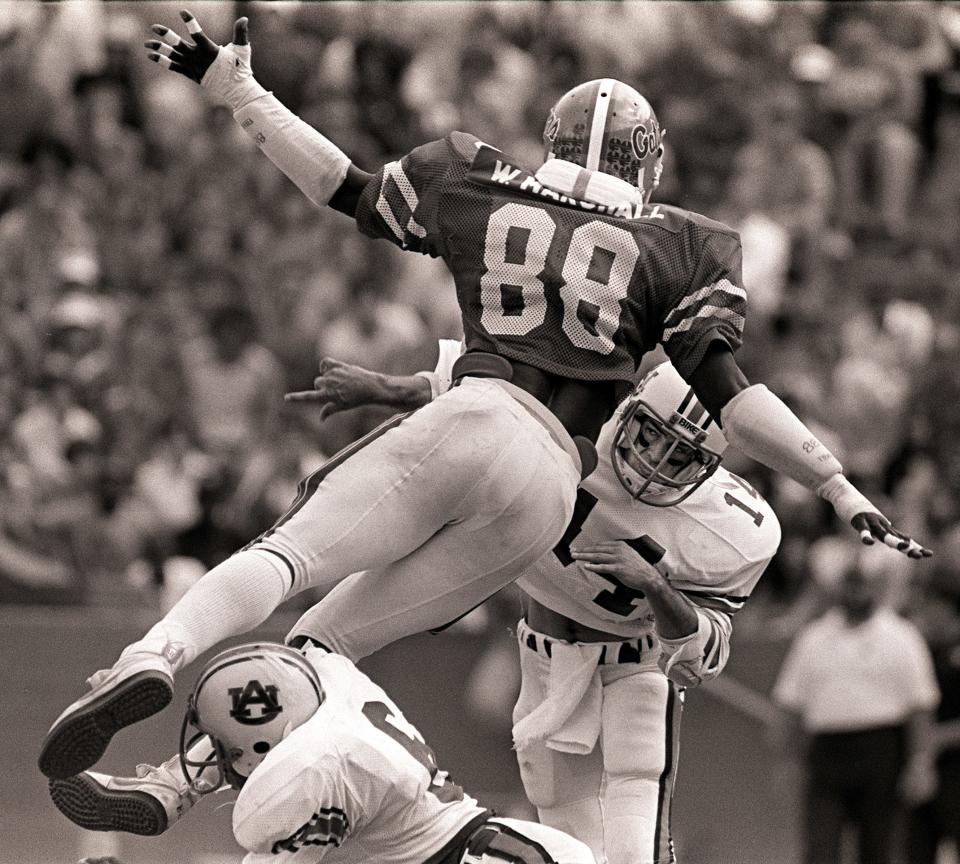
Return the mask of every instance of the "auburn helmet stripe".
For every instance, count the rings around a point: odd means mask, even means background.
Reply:
[[[194,690],[194,697],[198,696],[203,686],[211,676],[225,668],[233,665],[266,659],[265,655],[248,653],[242,656],[227,659],[215,666],[211,666],[197,683]],[[315,674],[310,675],[304,663],[296,662],[292,659],[274,654],[271,659],[287,664],[305,673],[305,676],[311,685],[318,699],[322,701],[323,695],[317,678]]]
[[[618,83],[613,79],[600,79],[596,85],[596,92],[592,115],[585,166],[587,170],[597,170],[604,147],[610,104],[614,88]]]

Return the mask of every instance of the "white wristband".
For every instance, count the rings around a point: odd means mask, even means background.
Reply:
[[[212,96],[235,112],[268,92],[254,79],[250,62],[251,50],[249,45],[238,46],[231,43],[220,47],[217,56],[202,78],[201,85]]]
[[[817,494],[832,505],[840,518],[848,524],[858,514],[868,512],[880,514],[880,512],[856,487],[852,485],[842,473],[837,473],[817,488]]]

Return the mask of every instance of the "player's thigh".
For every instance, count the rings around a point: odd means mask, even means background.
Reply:
[[[588,846],[566,833],[549,826],[525,820],[499,817],[489,820],[502,828],[501,834],[493,839],[488,847],[487,856],[476,859],[484,864],[491,862],[512,861],[524,864],[542,864],[549,861],[558,864],[595,864],[595,859]],[[475,860],[466,856],[465,864]]]
[[[681,690],[674,685],[654,666],[639,670],[630,663],[616,666],[602,667],[603,697],[601,736],[605,771],[608,776],[632,776],[659,780],[666,768],[676,761],[679,747],[679,733],[683,699]]]
[[[372,440],[332,470],[305,484],[299,502],[257,543],[289,559],[295,573],[295,590],[336,581],[355,571],[384,567],[421,548],[439,532],[456,529],[462,545],[462,555],[471,565],[479,556],[487,560],[487,572],[526,565],[548,549],[562,533],[571,513],[577,479],[569,459],[530,415],[514,413],[518,407],[502,393],[493,392],[494,399],[453,399],[436,409],[432,403]],[[456,556],[445,551],[431,556],[436,564],[446,564]]]
[[[402,638],[446,625],[482,603],[516,578],[519,572],[516,565],[508,560],[507,566],[497,566],[497,556],[473,548],[461,526],[446,526],[430,538],[414,552],[387,566],[350,575],[303,615],[289,635],[306,634],[332,649],[356,661]]]

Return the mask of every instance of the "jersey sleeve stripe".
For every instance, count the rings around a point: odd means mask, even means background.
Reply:
[[[376,205],[377,212],[381,215],[398,240],[405,241],[407,231],[420,239],[426,236],[426,230],[414,220],[413,216],[419,204],[419,199],[412,184],[399,161],[395,161],[384,166],[381,188]]]
[[[666,320],[674,319],[682,311],[708,298],[712,298],[717,292],[721,292],[740,297],[745,301],[747,297],[745,289],[732,283],[729,279],[724,278],[712,283],[685,297],[671,312]]]
[[[725,306],[705,305],[696,314],[685,319],[676,325],[664,330],[661,340],[664,344],[675,334],[691,329],[696,323],[712,319],[730,322],[741,333],[745,323],[745,316]]]
[[[747,597],[727,596],[692,590],[678,589],[683,594],[688,597],[700,607],[730,613],[736,612],[746,604]]]

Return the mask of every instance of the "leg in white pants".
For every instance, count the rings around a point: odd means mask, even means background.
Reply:
[[[588,844],[600,864],[667,864],[674,861],[670,824],[670,812],[678,752],[678,741],[682,696],[654,665],[625,663],[600,666],[603,689],[601,736],[596,748],[587,756],[555,751],[541,741],[516,753],[527,798],[536,806],[542,822],[569,833]],[[546,698],[550,659],[521,645],[522,687],[514,713],[514,723],[529,713]]]
[[[153,650],[170,641],[185,645],[181,666],[200,652],[263,621],[281,600],[309,587],[331,588],[355,570],[377,570],[387,578],[393,600],[400,603],[408,587],[427,598],[444,591],[453,618],[470,608],[470,599],[483,592],[492,593],[556,543],[570,518],[579,474],[578,464],[534,417],[494,381],[471,378],[384,432],[328,472],[322,469],[305,484],[294,508],[261,538],[204,576],[145,637],[126,650]]]

